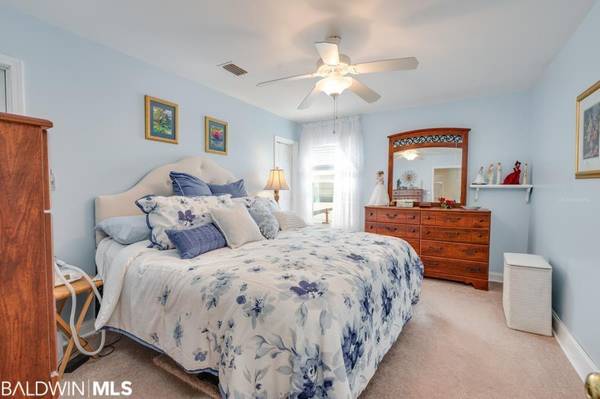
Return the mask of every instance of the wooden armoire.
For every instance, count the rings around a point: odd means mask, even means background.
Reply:
[[[53,125],[49,121],[0,112],[0,380],[10,382],[13,386],[18,382],[35,390],[36,381],[57,381],[56,331],[55,326],[55,305],[53,295],[53,269],[47,131]]]

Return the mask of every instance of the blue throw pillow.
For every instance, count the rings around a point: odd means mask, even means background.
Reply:
[[[174,195],[181,196],[209,196],[213,195],[207,183],[196,177],[185,173],[171,171],[169,175],[171,179]]]
[[[107,235],[111,237],[120,244],[127,245],[149,239],[150,233],[151,231],[146,222],[146,216],[142,215],[138,216],[132,216],[114,217],[103,220],[95,228],[102,231]]]
[[[199,227],[185,230],[168,230],[165,232],[178,250],[182,259],[188,259],[193,258],[199,255],[216,249],[225,247],[227,245],[224,236],[214,224],[210,223]]]
[[[213,195],[219,195],[230,194],[232,198],[246,197],[248,195],[245,188],[244,179],[237,180],[239,181],[223,185],[209,184],[208,185]]]

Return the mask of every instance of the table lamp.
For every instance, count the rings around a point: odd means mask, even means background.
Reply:
[[[274,168],[270,170],[269,176],[266,184],[264,188],[266,190],[274,190],[274,198],[277,203],[279,202],[279,190],[290,190],[284,176],[284,171],[278,167],[274,167]]]

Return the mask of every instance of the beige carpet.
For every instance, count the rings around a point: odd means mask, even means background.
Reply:
[[[582,383],[564,355],[554,338],[535,335],[509,329],[505,326],[501,302],[501,286],[494,284],[489,292],[475,290],[465,285],[427,279],[424,284],[423,292],[414,316],[381,364],[377,372],[360,399],[391,398],[546,398],[585,398]],[[71,380],[132,380],[133,398],[207,398],[205,396],[153,364],[155,353],[123,337],[114,353],[102,359],[89,361],[73,373],[64,377]]]

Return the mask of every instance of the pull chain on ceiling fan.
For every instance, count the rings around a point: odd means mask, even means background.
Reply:
[[[339,53],[340,37],[334,36],[323,42],[314,43],[320,58],[317,63],[317,70],[312,73],[291,76],[262,82],[256,85],[260,87],[284,81],[289,81],[313,78],[320,78],[308,94],[299,105],[297,109],[307,109],[321,92],[325,93],[334,98],[334,113],[336,97],[341,94],[347,89],[351,91],[368,103],[372,103],[378,100],[381,96],[352,76],[357,75],[390,71],[411,70],[416,69],[419,61],[414,57],[380,60],[357,64],[352,64],[350,58],[346,55]],[[336,116],[334,115],[334,126]]]

